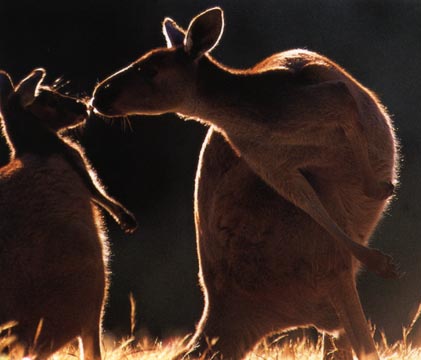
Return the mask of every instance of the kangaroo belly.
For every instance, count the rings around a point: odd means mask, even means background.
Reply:
[[[200,255],[206,284],[213,282],[215,287],[228,287],[230,282],[245,289],[252,290],[256,287],[263,289],[298,287],[306,292],[312,289],[312,285],[344,266],[336,244],[325,231],[305,213],[280,196],[253,172],[244,160],[236,156],[228,143],[224,141],[221,135],[214,133],[202,154],[200,174],[197,183],[197,210]],[[318,184],[315,180],[315,186],[319,188],[320,195],[335,219],[340,223],[352,216],[352,230],[362,235],[360,242],[367,241],[371,228],[365,223],[375,224],[383,207],[377,203],[361,207],[362,216],[353,216],[340,203],[341,196],[332,195],[328,187]],[[218,160],[220,169],[225,169],[218,172]],[[229,161],[223,161],[228,156]]]
[[[46,159],[28,155],[14,161],[0,170],[0,219],[0,270],[2,277],[0,284],[0,322],[16,319],[19,323],[16,329],[20,342],[31,344],[39,321],[43,319],[41,338],[47,348],[57,348],[78,335],[94,314],[98,315],[101,311],[106,285],[106,246],[101,227],[101,220],[90,202],[90,196],[79,177],[64,160],[57,156]]]

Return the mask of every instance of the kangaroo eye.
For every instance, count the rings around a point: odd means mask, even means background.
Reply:
[[[148,79],[152,79],[157,75],[158,71],[154,68],[145,68],[141,69],[138,69],[138,71],[141,71],[143,76]]]

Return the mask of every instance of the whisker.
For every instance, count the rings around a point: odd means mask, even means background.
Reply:
[[[97,113],[95,113],[95,116],[101,119],[108,125],[113,126],[115,119],[116,118],[108,117],[107,117],[101,114]]]
[[[71,81],[69,80],[64,80],[64,78],[62,77],[58,77],[53,83],[52,88],[56,90],[59,90],[70,84]]]
[[[127,121],[128,127],[130,131],[131,132],[133,133],[134,131],[132,125],[131,120],[127,115],[125,118]]]
[[[64,79],[61,75],[60,77],[56,78],[53,83],[52,87],[55,88],[57,88],[60,84],[61,83],[65,80]]]
[[[125,132],[128,132],[130,130],[129,125],[128,118],[126,117],[124,117],[125,127]]]
[[[120,126],[123,133],[125,133],[126,127],[125,118],[121,118],[120,121]]]

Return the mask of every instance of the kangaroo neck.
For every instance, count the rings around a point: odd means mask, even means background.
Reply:
[[[276,104],[284,86],[289,85],[278,78],[284,75],[280,72],[255,72],[251,69],[242,70],[230,69],[220,64],[210,57],[203,57],[197,65],[196,82],[196,94],[194,101],[192,114],[185,114],[201,121],[215,126],[225,132],[229,137],[245,135],[261,129],[269,115],[268,110]]]

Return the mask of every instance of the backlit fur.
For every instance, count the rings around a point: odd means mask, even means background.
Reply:
[[[314,52],[298,49],[277,53],[247,70],[230,69],[207,54],[217,43],[223,28],[222,9],[214,8],[194,17],[186,33],[171,18],[163,21],[168,48],[155,49],[99,84],[94,93],[93,104],[103,115],[156,114],[171,112],[208,124],[211,128],[202,149],[196,180],[195,211],[200,277],[205,298],[205,308],[195,334],[186,349],[193,357],[240,360],[266,335],[291,328],[313,326],[335,337],[336,347],[326,346],[326,359],[352,359],[352,349],[360,360],[379,359],[356,290],[355,279],[361,259],[371,270],[385,277],[396,276],[396,269],[390,258],[376,250],[365,247],[389,202],[393,186],[397,181],[398,160],[397,143],[390,118],[377,97],[334,62]]]

